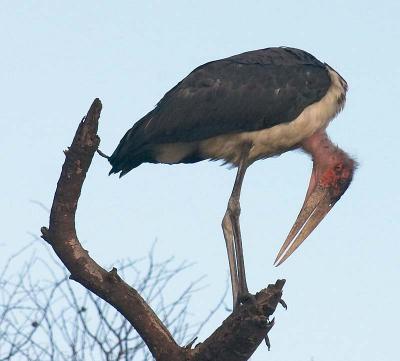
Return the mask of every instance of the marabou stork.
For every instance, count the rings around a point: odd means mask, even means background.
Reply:
[[[156,107],[137,122],[126,133],[109,159],[112,166],[110,173],[118,173],[122,176],[143,163],[193,163],[208,159],[221,160],[238,168],[236,177],[222,225],[229,260],[234,308],[250,297],[246,281],[239,220],[241,187],[246,170],[253,162],[300,148],[312,156],[313,168],[304,203],[296,220],[276,258],[275,265],[279,265],[289,257],[314,229],[344,193],[352,180],[355,163],[346,153],[331,142],[326,132],[329,123],[344,106],[347,88],[347,83],[334,69],[303,50],[286,47],[279,47],[251,51],[201,65],[164,95]]]

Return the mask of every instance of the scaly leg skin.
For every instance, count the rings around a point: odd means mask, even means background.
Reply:
[[[247,168],[247,157],[250,147],[248,147],[244,153],[241,161],[239,165],[233,189],[229,200],[227,209],[222,223],[228,254],[232,282],[233,302],[234,310],[242,303],[248,300],[255,302],[254,296],[249,293],[246,280],[244,261],[239,220],[240,212],[240,194],[244,176]]]
[[[233,303],[234,309],[238,303],[238,280],[236,260],[235,254],[234,243],[234,239],[232,226],[230,218],[228,212],[226,212],[222,222],[222,227],[226,245],[229,263],[231,281],[233,298]]]
[[[237,195],[233,194],[229,200],[227,212],[229,216],[231,223],[232,227],[235,250],[236,262],[237,266],[238,288],[238,292],[234,306],[234,309],[243,303],[249,300],[255,304],[255,300],[254,296],[249,293],[246,278],[244,260],[239,219],[240,215],[240,187]],[[239,169],[238,173],[241,171]]]

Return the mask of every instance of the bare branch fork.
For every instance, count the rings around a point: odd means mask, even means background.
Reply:
[[[71,274],[70,278],[78,282],[114,307],[132,324],[149,348],[154,358],[158,361],[204,361],[208,360],[229,361],[246,361],[266,336],[273,323],[268,321],[268,317],[272,315],[281,299],[284,280],[280,280],[257,293],[254,303],[249,303],[240,307],[227,318],[217,330],[202,343],[197,345],[192,350],[191,345],[184,347],[179,346],[165,326],[137,291],[122,280],[114,268],[108,272],[94,261],[80,243],[75,230],[75,215],[82,186],[94,155],[100,142],[97,132],[102,105],[99,99],[95,99],[86,115],[79,125],[71,145],[65,152],[66,157],[57,186],[51,210],[49,228],[42,227],[42,238],[49,243]]]

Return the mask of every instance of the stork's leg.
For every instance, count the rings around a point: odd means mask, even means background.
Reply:
[[[227,210],[223,219],[222,223],[222,227],[226,245],[229,263],[231,281],[233,298],[233,304],[235,308],[238,303],[238,280],[236,260],[234,242],[234,238],[232,224]]]
[[[240,203],[240,196],[243,179],[247,168],[247,164],[244,160],[239,166],[232,193],[228,203],[228,210],[227,208],[232,225],[234,239],[235,251],[237,265],[238,283],[239,293],[237,298],[239,303],[249,296],[245,272],[244,260],[239,219],[241,210]]]
[[[250,297],[247,286],[245,270],[239,219],[241,209],[240,208],[240,194],[244,176],[248,166],[247,159],[249,148],[247,148],[238,167],[238,169],[234,185],[228,204],[227,210],[224,217],[222,225],[227,248],[231,275],[233,298],[233,306],[235,308],[244,300]]]

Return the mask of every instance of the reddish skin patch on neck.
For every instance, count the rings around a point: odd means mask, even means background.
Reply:
[[[324,130],[319,130],[302,143],[302,148],[312,156],[314,164],[312,176],[307,194],[310,194],[317,186],[329,191],[330,199],[332,205],[337,202],[347,189],[352,180],[354,172],[357,163],[352,159],[341,149],[332,143]]]

